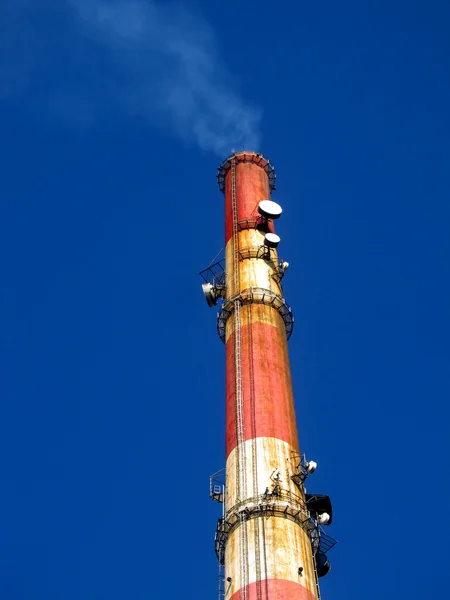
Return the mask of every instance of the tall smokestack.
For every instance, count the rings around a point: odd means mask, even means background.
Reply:
[[[328,572],[330,567],[325,553],[337,542],[324,533],[322,526],[331,523],[332,511],[329,496],[306,494],[304,481],[317,465],[300,453],[297,431],[287,342],[293,330],[293,315],[284,298],[281,281],[289,264],[279,259],[277,248],[280,241],[274,230],[274,221],[281,216],[282,208],[269,197],[275,186],[275,170],[268,160],[255,152],[237,152],[226,159],[219,168],[218,177],[219,186],[225,197],[225,266],[221,260],[202,272],[205,282],[203,289],[209,305],[222,304],[218,316],[218,333],[226,347],[226,468],[211,477],[211,497],[223,504],[223,512],[217,526],[215,548],[219,562],[219,597],[228,600],[310,600],[320,597],[318,578]]]

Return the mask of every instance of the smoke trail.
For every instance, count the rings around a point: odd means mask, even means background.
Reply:
[[[74,49],[71,60],[80,72],[84,71],[84,78],[78,87],[65,85],[51,91],[52,105],[81,119],[84,113],[87,121],[102,119],[102,107],[114,105],[114,110],[163,129],[180,137],[188,143],[195,143],[201,148],[223,156],[233,148],[259,148],[259,126],[261,110],[245,102],[237,90],[236,83],[218,55],[217,39],[211,27],[199,14],[179,3],[162,3],[151,0],[64,0],[62,6],[70,9],[71,43]]]

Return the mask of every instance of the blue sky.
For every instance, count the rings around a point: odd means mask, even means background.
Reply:
[[[198,0],[194,3],[60,0],[0,0],[0,125],[2,136],[0,334],[1,390],[0,597],[5,600],[79,600],[215,597],[217,569],[212,540],[220,508],[208,498],[209,475],[224,466],[224,348],[215,332],[215,312],[203,301],[198,274],[223,246],[223,201],[215,181],[216,167],[232,149],[253,148],[264,153],[276,166],[278,187],[274,197],[285,209],[278,226],[281,256],[291,264],[283,286],[296,318],[290,350],[301,449],[320,464],[308,488],[332,496],[335,514],[330,533],[340,541],[330,553],[332,572],[321,581],[324,600],[446,597],[449,580],[446,557],[448,485],[449,314],[450,10],[448,3],[411,1],[242,3]]]

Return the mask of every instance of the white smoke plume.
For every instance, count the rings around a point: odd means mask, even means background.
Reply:
[[[180,137],[189,144],[196,143],[201,149],[214,152],[221,156],[230,152],[231,148],[259,148],[261,110],[245,101],[239,92],[237,84],[219,55],[217,38],[212,28],[199,13],[178,2],[164,2],[152,0],[60,0],[59,12],[64,5],[71,28],[70,42],[74,48],[71,60],[75,61],[79,70],[88,72],[79,87],[50,85],[48,93],[52,106],[64,107],[64,111],[81,118],[84,113],[88,122],[101,119],[106,99],[122,114],[163,129]],[[27,0],[16,0],[23,10],[30,6]],[[103,67],[102,72],[95,73],[95,65]],[[53,4],[46,9],[47,14],[52,10]],[[33,68],[36,69],[36,60],[33,56]]]

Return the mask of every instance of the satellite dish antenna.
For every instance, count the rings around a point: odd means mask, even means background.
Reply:
[[[317,552],[315,556],[315,560],[316,564],[317,574],[319,578],[324,576],[328,574],[331,569],[331,565],[326,555],[322,552]]]
[[[306,466],[306,470],[308,474],[312,474],[316,469],[317,467],[317,463],[314,461],[310,461],[304,466]]]
[[[279,236],[273,233],[266,233],[264,241],[264,245],[269,248],[276,248],[280,242],[281,241]]]
[[[259,202],[258,208],[258,212],[264,217],[270,219],[277,219],[281,216],[282,210],[281,206],[275,202],[268,200],[263,200]]]
[[[324,525],[328,524],[330,521],[330,515],[327,513],[325,512],[319,515],[318,514],[317,520],[319,524]]]
[[[217,303],[217,292],[215,287],[210,283],[204,283],[206,284],[202,284],[202,289],[206,300],[209,307],[214,307]]]

